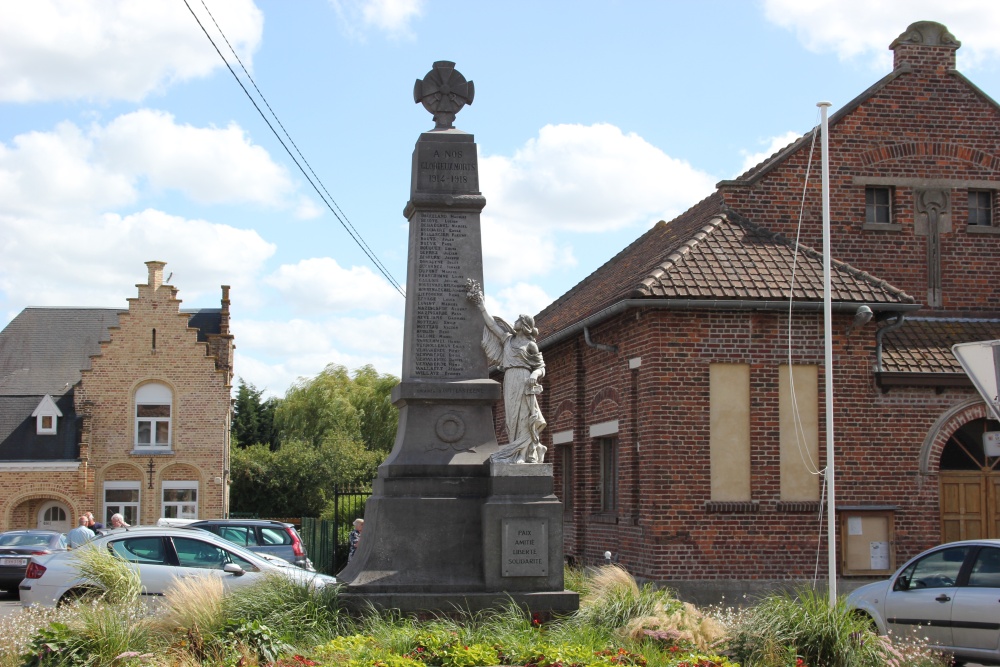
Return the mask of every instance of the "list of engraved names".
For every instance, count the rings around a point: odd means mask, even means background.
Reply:
[[[461,324],[468,316],[468,308],[465,302],[464,286],[465,278],[461,261],[461,249],[468,237],[469,223],[467,214],[419,212],[419,235],[414,360],[414,368],[416,376],[446,379],[460,378],[467,372],[469,365],[469,343],[461,334]]]

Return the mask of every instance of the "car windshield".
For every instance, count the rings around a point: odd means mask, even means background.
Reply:
[[[48,534],[14,534],[0,535],[0,546],[48,546],[51,538]]]

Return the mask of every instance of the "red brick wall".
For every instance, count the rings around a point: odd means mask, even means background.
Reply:
[[[564,527],[566,555],[586,564],[601,562],[608,549],[633,573],[652,580],[717,579],[800,579],[812,577],[818,551],[825,563],[825,525],[814,507],[783,505],[780,498],[778,368],[787,361],[788,317],[786,313],[633,310],[590,330],[593,341],[619,346],[617,354],[590,348],[579,337],[545,350],[550,408],[550,433],[573,428],[575,513]],[[939,541],[936,455],[930,476],[919,474],[921,446],[940,414],[975,395],[971,390],[896,389],[884,395],[874,386],[871,371],[875,356],[874,327],[846,332],[851,316],[835,316],[834,378],[838,505],[895,505],[896,557],[907,557]],[[745,363],[751,367],[751,480],[756,512],[710,511],[709,418],[709,366],[713,363]],[[617,511],[610,517],[599,512],[599,458],[588,426],[615,419],[619,421],[619,502]],[[825,428],[822,315],[793,314],[793,363],[819,365],[821,430]],[[553,456],[558,493],[562,498],[560,456]],[[639,369],[629,370],[628,360],[640,356]],[[825,440],[821,440],[820,466],[825,458]]]

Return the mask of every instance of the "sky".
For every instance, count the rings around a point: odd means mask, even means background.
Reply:
[[[485,289],[489,311],[508,320],[543,309],[661,219],[668,220],[819,123],[818,101],[831,101],[832,114],[892,70],[889,44],[915,20],[943,22],[960,42],[957,68],[989,96],[1000,99],[1000,4],[992,0],[670,0],[508,0],[504,2],[447,2],[432,0],[0,0],[0,327],[30,306],[124,307],[146,277],[145,261],[161,260],[186,309],[219,307],[222,284],[230,285],[236,375],[269,395],[282,396],[291,384],[335,362],[353,370],[366,364],[400,375],[404,300],[344,227],[353,228],[394,281],[406,285],[407,223],[402,213],[409,196],[411,154],[420,133],[434,128],[431,116],[412,99],[413,86],[440,60],[450,60],[475,86],[475,100],[458,114],[456,127],[474,134],[479,149]]]

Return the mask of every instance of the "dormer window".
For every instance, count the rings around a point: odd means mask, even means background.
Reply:
[[[63,416],[61,411],[58,407],[53,399],[49,395],[45,395],[33,412],[31,416],[36,418],[36,434],[41,435],[52,435],[57,434],[57,418]]]

